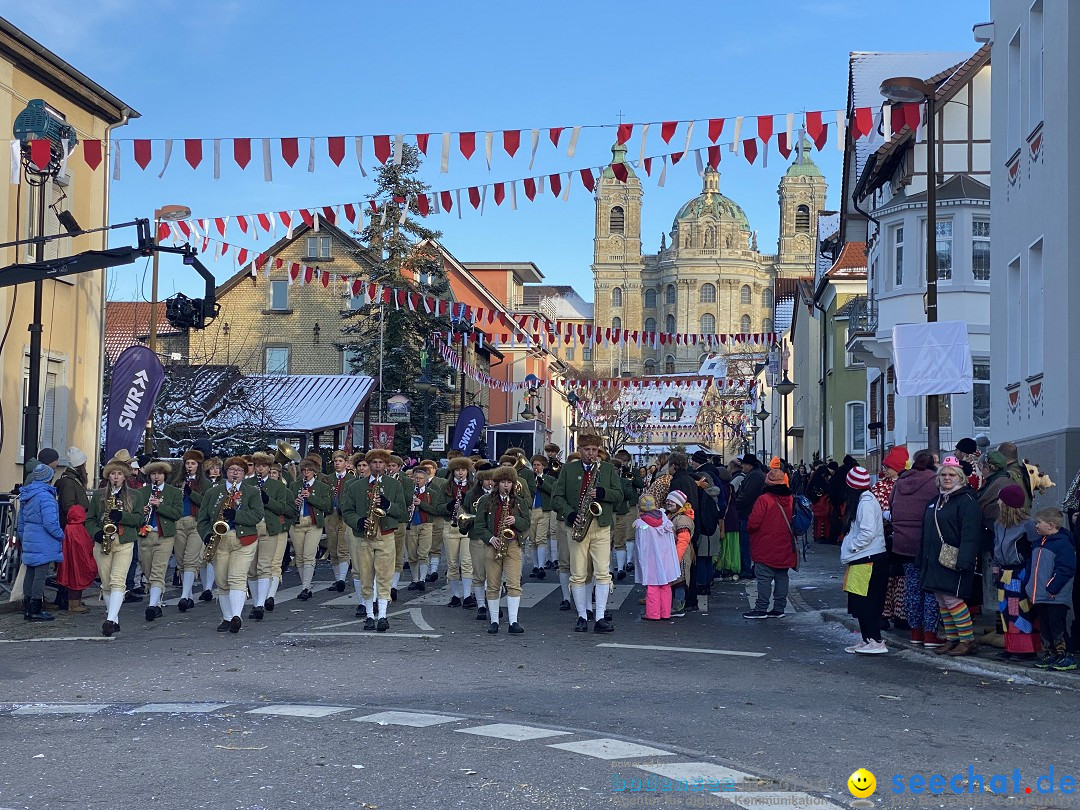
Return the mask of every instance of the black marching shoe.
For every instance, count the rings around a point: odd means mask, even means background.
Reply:
[[[254,606],[251,610],[249,614],[249,619],[257,621],[263,621],[265,613],[264,607]]]
[[[355,618],[366,618],[367,614],[365,605],[362,603],[357,605],[355,612]]]
[[[342,580],[338,580],[327,590],[334,590],[342,594],[346,589],[346,583]]]
[[[575,628],[574,627],[575,632],[587,632],[588,626],[588,619],[579,616]]]
[[[538,578],[542,580],[546,580],[546,572],[543,568],[539,568],[537,574]]]
[[[146,621],[153,621],[163,615],[160,606],[151,606],[146,608],[145,613],[144,613]]]
[[[390,594],[391,602],[398,602],[398,588],[391,588]]]
[[[377,632],[386,632],[389,628],[389,623],[387,618],[383,617],[378,619],[376,627]]]
[[[476,620],[488,620],[488,610],[486,606],[481,606],[477,608]]]
[[[446,607],[457,608],[462,606],[462,601],[458,596],[453,596]]]
[[[275,607],[275,597],[267,597],[264,604],[266,612],[273,612]]]
[[[537,567],[533,567],[531,572],[529,576],[534,579],[539,577],[539,570],[541,570]]]
[[[309,589],[305,588],[298,594],[297,599],[301,601],[305,601],[311,599],[313,595]]]
[[[605,610],[603,619],[609,622],[612,620],[612,614],[610,610]]]
[[[403,562],[402,569],[404,571],[410,570],[410,564],[406,561],[407,562]]]
[[[363,625],[363,630],[368,631],[374,631],[376,628],[376,624],[374,618],[368,616]]]
[[[106,637],[110,637],[120,629],[118,623],[107,620],[102,623],[102,635]]]
[[[499,624],[496,622],[491,622],[487,631],[490,634],[497,634],[499,631]]]
[[[595,621],[595,612],[591,609],[587,609],[586,615],[587,621]]]
[[[474,609],[477,607],[477,603],[476,599],[474,595],[470,595],[464,598],[462,603],[462,607],[466,609]]]
[[[217,626],[217,632],[226,632],[230,631],[231,627],[231,622],[228,620],[224,620]]]
[[[616,580],[621,581],[625,579],[626,575],[626,571],[622,569],[619,569],[616,575]]]
[[[408,585],[407,590],[413,591],[418,590],[421,583],[417,581],[413,581]]]
[[[215,599],[212,591],[206,588],[200,595],[199,600],[205,602],[211,602]]]
[[[229,631],[234,634],[238,633],[242,626],[242,619],[239,615],[233,617],[230,622]]]
[[[564,600],[560,601],[559,610],[562,611],[567,611],[571,610],[571,604],[569,600]]]
[[[512,622],[509,627],[509,634],[522,634],[525,632],[523,627],[517,622]]]
[[[438,572],[431,572],[426,578],[425,582],[432,583],[438,581]]]
[[[127,591],[125,594],[124,603],[136,603],[142,601],[142,596],[138,594],[134,591]]]
[[[426,590],[426,585],[424,581],[419,581],[421,582],[416,583],[417,587],[418,592],[425,592]]]
[[[628,572],[633,572],[634,570],[634,565],[632,562],[628,561],[626,564],[625,569]]]
[[[614,632],[614,627],[608,618],[602,618],[595,623],[594,628],[594,632],[599,633],[605,633]]]
[[[177,607],[180,612],[185,612],[190,609],[193,609],[195,605],[194,600],[187,598],[183,598],[179,600]]]

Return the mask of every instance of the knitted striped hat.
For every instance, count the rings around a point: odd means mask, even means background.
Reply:
[[[675,489],[669,492],[666,497],[666,501],[676,504],[677,508],[682,508],[687,502],[687,497],[681,490]]]
[[[871,485],[871,479],[867,470],[863,467],[857,465],[850,470],[846,477],[846,482],[849,487],[856,490],[862,490],[869,489]]]

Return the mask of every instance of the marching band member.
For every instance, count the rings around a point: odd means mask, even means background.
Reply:
[[[442,496],[439,490],[433,483],[430,468],[425,465],[419,465],[413,469],[413,480],[403,494],[407,504],[407,518],[406,549],[417,590],[424,591],[425,585],[422,573],[425,567],[424,556],[430,552],[436,518],[443,510]]]
[[[198,519],[199,531],[213,554],[216,574],[226,587],[218,589],[218,598],[223,620],[217,628],[218,632],[238,633],[242,626],[241,614],[247,593],[246,582],[247,574],[256,551],[257,524],[264,519],[264,509],[258,489],[244,482],[247,466],[245,458],[233,456],[225,461],[226,480],[213,486],[205,495]],[[228,527],[222,535],[214,531],[215,525],[223,521]]]
[[[148,476],[150,484],[136,492],[135,509],[143,515],[143,520],[137,532],[139,538],[138,543],[139,561],[149,585],[149,601],[144,615],[148,622],[162,616],[161,602],[169,560],[174,548],[176,532],[176,521],[183,516],[183,496],[180,490],[165,483],[166,477],[172,473],[172,465],[163,461],[155,461],[143,467],[143,472]]]
[[[215,578],[214,565],[213,560],[203,563],[201,571],[201,579],[204,589],[200,596],[200,601],[212,602],[214,598]],[[203,463],[203,471],[208,483],[203,490],[207,490],[221,482],[222,478],[222,464],[220,458],[212,456]]]
[[[486,597],[490,623],[487,633],[496,634],[499,629],[499,609],[501,586],[505,574],[507,593],[507,609],[510,634],[524,634],[524,629],[517,621],[521,598],[522,551],[520,540],[529,527],[530,518],[528,498],[515,494],[518,478],[512,467],[502,466],[493,472],[492,477],[496,485],[496,490],[482,497],[477,505],[476,522],[480,524],[480,536],[486,539],[485,564],[487,584]]]
[[[176,530],[173,551],[177,568],[181,575],[182,593],[177,606],[181,613],[194,607],[193,586],[202,559],[204,548],[197,528],[197,516],[203,493],[211,485],[202,474],[203,453],[192,448],[183,454],[181,468],[173,478],[173,486],[181,490],[182,515],[176,522]]]
[[[463,511],[465,498],[472,486],[472,461],[460,454],[449,461],[447,478],[439,482],[442,486],[442,517],[439,522],[444,526],[442,541],[448,561],[447,577],[450,584],[451,599],[447,607],[472,609],[478,605],[473,593],[474,571],[474,560],[471,554],[470,544],[454,524],[456,515]]]
[[[435,478],[446,479],[450,477],[449,462],[464,455],[460,450],[452,449],[446,452],[446,458],[448,463],[446,467],[440,467],[436,464],[436,471],[434,475]]]
[[[288,531],[293,545],[294,555],[301,579],[302,590],[297,599],[306,601],[312,597],[311,585],[315,567],[315,562],[326,514],[332,507],[330,488],[316,477],[321,467],[314,459],[305,456],[300,465],[301,477],[291,485],[290,489],[297,518],[296,522]]]
[[[390,598],[390,587],[394,571],[394,532],[399,522],[406,519],[407,509],[401,487],[397,480],[385,475],[385,469],[391,453],[380,448],[368,452],[366,456],[369,471],[368,478],[356,482],[345,490],[342,515],[358,539],[358,553],[363,601],[366,614],[364,629],[385,632],[389,627],[386,611]],[[378,608],[377,615],[374,608],[376,595]],[[377,595],[375,591],[376,580],[378,585]]]
[[[332,508],[325,517],[325,527],[328,555],[334,574],[334,583],[327,589],[343,593],[346,587],[345,579],[348,573],[351,556],[350,544],[346,532],[346,528],[341,516],[340,504],[343,490],[354,477],[346,471],[348,457],[344,451],[335,451],[332,456],[333,472],[323,477],[322,481],[330,487]]]
[[[535,485],[531,493],[530,534],[535,556],[531,578],[546,579],[548,546],[551,529],[550,521],[552,516],[551,505],[551,492],[555,481],[550,477],[544,475],[548,460],[545,455],[537,455],[532,458],[532,467],[535,477]]]
[[[409,527],[407,521],[401,524],[395,531],[395,570],[391,584],[391,601],[396,603],[398,596],[397,589],[403,569],[404,561],[407,553],[406,548],[406,533]],[[388,466],[389,474],[398,480],[401,485],[406,504],[410,504],[414,496],[415,485],[410,472],[403,469],[403,459],[392,454]]]
[[[297,515],[292,494],[284,483],[271,477],[273,458],[269,453],[257,452],[252,456],[256,475],[251,484],[259,489],[264,511],[264,528],[258,539],[256,551],[249,574],[249,582],[255,579],[255,587],[250,589],[254,605],[248,617],[262,622],[266,610],[273,611],[277,589],[282,576],[281,565],[288,538],[288,529]]]
[[[127,463],[114,457],[105,466],[103,472],[106,485],[93,493],[85,526],[88,532],[95,541],[94,556],[98,569],[107,615],[102,625],[102,635],[108,637],[120,631],[119,612],[126,593],[126,576],[132,560],[138,528],[143,523],[143,516],[136,506],[136,493],[125,484],[133,472]],[[108,523],[116,527],[116,534],[105,537],[103,530]]]
[[[362,480],[365,478],[369,477],[369,467],[363,452],[360,452],[353,455],[355,475],[358,480]]]
[[[454,530],[468,537],[472,568],[473,602],[477,607],[476,620],[488,620],[488,612],[486,600],[486,538],[483,534],[483,530],[478,519],[474,519],[465,526],[459,520],[459,527]],[[481,497],[494,491],[495,485],[493,478],[494,469],[489,462],[483,461],[476,466],[475,483],[463,499],[462,512],[472,515],[476,515],[478,503]]]
[[[431,583],[437,582],[439,569],[444,551],[444,532],[447,521],[441,514],[434,517],[432,524],[432,540],[427,565],[425,581]],[[424,459],[416,466],[422,466],[428,468],[429,480],[429,486],[434,486],[444,501],[446,501],[446,481],[449,476],[449,468],[439,466],[434,460]],[[451,450],[461,456],[460,452]]]
[[[557,570],[559,556],[558,545],[558,537],[560,530],[560,523],[552,507],[549,511],[550,534],[548,539],[549,551],[549,558],[548,567],[553,570]],[[557,444],[549,443],[544,446],[544,452],[546,459],[544,475],[552,479],[552,485],[557,478],[562,465],[559,457],[561,449]],[[570,595],[567,591],[567,600]]]
[[[569,462],[563,466],[553,492],[553,504],[559,516],[572,531],[573,539],[570,543],[570,586],[579,614],[575,632],[586,632],[588,628],[587,612],[589,605],[589,567],[591,563],[594,576],[596,609],[595,632],[612,632],[615,627],[604,617],[611,584],[610,566],[612,513],[622,500],[622,487],[611,464],[599,460],[602,439],[599,435],[584,434],[579,439],[580,460]],[[599,504],[600,515],[592,515],[593,504]]]

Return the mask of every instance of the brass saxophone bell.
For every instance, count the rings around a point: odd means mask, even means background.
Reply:
[[[379,507],[374,507],[372,510],[372,515],[378,518],[384,518],[387,514],[386,510]]]
[[[589,513],[595,517],[599,517],[602,513],[602,506],[599,502],[594,500],[590,503],[589,508]]]
[[[517,534],[516,530],[509,528],[503,528],[499,534],[500,538],[507,541],[511,541],[517,538]]]
[[[112,536],[117,534],[118,528],[116,524],[111,522],[107,522],[102,525],[102,532],[104,536]]]
[[[213,533],[219,535],[219,536],[224,535],[229,531],[229,525],[227,521],[219,520],[214,522],[212,527]]]

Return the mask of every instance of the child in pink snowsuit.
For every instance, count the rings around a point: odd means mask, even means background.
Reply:
[[[634,569],[636,583],[646,585],[646,608],[644,616],[645,620],[658,620],[671,618],[671,590],[670,583],[681,576],[681,569],[677,553],[673,525],[663,510],[659,508],[655,496],[645,493],[638,501],[639,517],[634,523],[635,535],[635,554]]]

